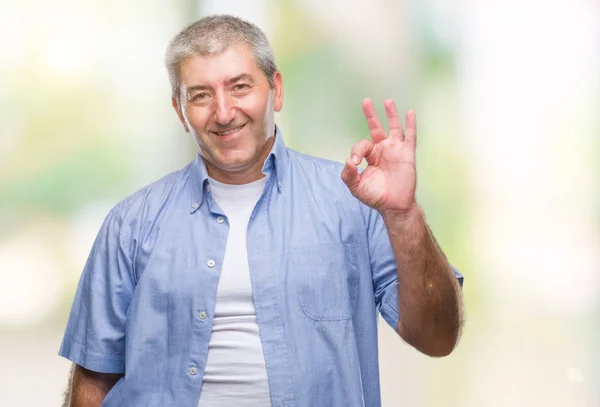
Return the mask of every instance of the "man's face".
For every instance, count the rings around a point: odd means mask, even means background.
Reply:
[[[174,99],[173,104],[186,130],[194,136],[200,152],[205,160],[210,175],[220,180],[231,180],[231,177],[249,182],[259,178],[263,163],[271,148],[274,138],[274,112],[281,110],[283,98],[281,73],[276,72],[274,79],[274,89],[270,88],[269,83],[261,69],[257,65],[247,44],[239,43],[216,55],[191,57],[181,62],[180,72],[182,83],[182,102],[180,111]]]

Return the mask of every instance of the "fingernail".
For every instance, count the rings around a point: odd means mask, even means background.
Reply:
[[[359,159],[357,155],[352,155],[352,160],[357,166],[360,162]]]

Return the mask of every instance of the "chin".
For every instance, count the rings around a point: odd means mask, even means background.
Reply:
[[[221,160],[218,162],[216,162],[217,166],[223,171],[232,172],[237,172],[242,170],[246,168],[250,165],[252,161],[251,157],[244,157],[243,159],[238,157],[239,158],[227,160]]]

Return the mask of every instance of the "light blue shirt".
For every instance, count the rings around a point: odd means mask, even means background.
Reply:
[[[342,164],[300,154],[286,148],[278,129],[274,145],[263,167],[268,182],[250,218],[247,233],[247,249],[252,288],[273,407],[329,407],[380,406],[377,330],[378,311],[394,330],[398,322],[398,285],[395,261],[385,226],[379,213],[356,200],[341,180]],[[211,196],[210,183],[203,160],[198,155],[192,163],[135,193],[114,207],[107,216],[96,239],[80,280],[59,354],[92,371],[125,374],[106,396],[103,406],[153,407],[158,406],[196,407],[200,396],[215,308],[217,287],[229,229],[227,218]]]

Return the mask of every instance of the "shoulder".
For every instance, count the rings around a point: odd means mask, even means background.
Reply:
[[[302,153],[288,148],[289,156],[291,161],[298,166],[308,170],[313,170],[329,172],[333,171],[340,175],[343,164],[335,161],[311,155]]]
[[[344,164],[331,160],[310,155],[297,152],[297,151],[289,149],[289,154],[292,172],[296,175],[300,174],[306,176],[313,186],[325,185],[329,187],[339,187],[341,191],[347,190],[341,178],[341,174]]]
[[[141,188],[114,205],[110,212],[116,219],[119,224],[125,224],[145,214],[148,215],[151,209],[160,207],[180,191],[187,183],[190,170],[191,162],[182,169],[174,171],[155,181]]]
[[[341,178],[341,173],[344,167],[344,163],[300,153],[294,150],[288,149],[292,166],[293,172],[300,173],[300,178],[294,173],[294,184],[301,182],[300,179],[306,180],[306,188],[317,189],[324,191],[332,200],[342,200],[347,203],[352,202],[352,209],[360,211],[362,217],[367,225],[379,222],[380,215],[377,211],[364,204],[354,197]]]
[[[341,178],[341,174],[344,167],[343,163],[338,162],[331,160],[300,153],[290,149],[291,172],[290,181],[292,185],[292,189],[298,191],[311,191],[312,196],[319,199],[319,205],[334,205],[339,209],[337,213],[349,213],[355,216],[359,211],[363,217],[370,209],[352,195],[350,191]]]

